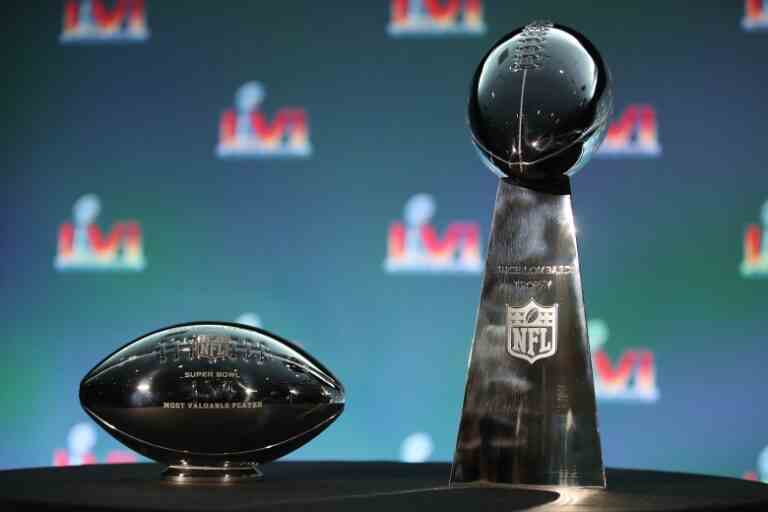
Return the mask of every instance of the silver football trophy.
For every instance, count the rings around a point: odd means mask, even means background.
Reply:
[[[493,215],[490,239],[450,485],[477,483],[564,487],[605,487],[605,480],[570,191],[570,177],[586,163],[604,138],[612,108],[612,95],[609,71],[595,47],[582,35],[566,26],[536,21],[505,36],[486,54],[473,77],[468,112],[473,141],[484,163],[500,178]]]
[[[193,322],[169,327],[146,334],[117,350],[92,369],[83,379],[80,386],[80,401],[86,413],[115,438],[133,450],[167,465],[164,476],[173,483],[208,482],[224,484],[247,479],[261,479],[259,466],[290,453],[320,434],[343,412],[345,401],[344,388],[335,376],[301,347],[262,329],[239,324],[216,322]]]

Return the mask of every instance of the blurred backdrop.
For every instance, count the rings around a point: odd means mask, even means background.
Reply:
[[[289,458],[447,460],[452,457],[497,178],[485,169],[470,145],[464,114],[470,77],[485,51],[505,33],[534,19],[547,18],[583,31],[601,50],[614,75],[616,95],[614,120],[600,154],[574,179],[574,200],[606,464],[768,479],[766,412],[766,330],[768,179],[765,169],[768,8],[762,1],[600,2],[526,0],[230,1],[55,0],[3,3],[6,71],[2,96],[1,259],[0,468],[139,460],[91,422],[78,405],[78,380],[107,353],[150,330],[188,320],[225,320],[256,324],[300,343],[335,372],[348,388],[348,409],[331,429]]]

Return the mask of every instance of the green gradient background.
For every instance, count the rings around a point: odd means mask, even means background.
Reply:
[[[0,120],[2,137],[0,302],[2,309],[0,375],[0,467],[50,465],[53,449],[65,448],[68,428],[85,418],[76,400],[79,378],[112,349],[149,330],[186,320],[232,320],[245,311],[257,311],[268,329],[300,342],[338,375],[348,388],[348,407],[338,423],[291,458],[395,459],[406,435],[423,430],[435,439],[434,460],[448,460],[452,455],[481,277],[388,275],[383,271],[388,223],[400,219],[405,201],[419,191],[434,195],[438,208],[434,222],[440,230],[458,218],[478,221],[486,244],[496,180],[479,162],[469,143],[464,117],[468,80],[485,50],[504,33],[535,18],[546,17],[582,30],[602,51],[614,74],[618,113],[629,103],[651,103],[657,111],[663,155],[658,159],[595,159],[573,182],[587,311],[607,322],[612,332],[606,349],[614,361],[626,348],[645,347],[655,351],[661,400],[655,404],[598,404],[607,464],[735,475],[754,468],[757,453],[768,443],[764,349],[766,281],[739,278],[744,225],[759,221],[759,208],[768,196],[768,178],[764,171],[768,32],[742,32],[743,2],[653,2],[485,1],[485,36],[393,39],[386,35],[389,2],[147,2],[150,40],[145,44],[60,46],[61,2],[4,2],[6,75]],[[220,111],[231,106],[236,88],[253,79],[265,84],[267,111],[292,104],[307,109],[314,155],[308,160],[217,160],[214,155]],[[72,202],[87,192],[102,198],[101,227],[122,219],[137,219],[142,224],[148,268],[141,274],[57,273],[53,270],[57,226],[71,217]],[[101,433],[95,454],[100,460],[119,445]]]

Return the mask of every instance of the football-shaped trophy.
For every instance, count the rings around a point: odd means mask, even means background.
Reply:
[[[451,480],[451,484],[487,483],[535,486],[605,487],[605,481],[570,191],[570,177],[587,162],[604,137],[613,106],[609,71],[593,44],[575,30],[547,22],[534,22],[503,37],[483,58],[472,80],[468,115],[473,141],[483,161],[500,178],[493,215],[490,239]]]
[[[257,464],[272,461],[302,446],[329,426],[343,411],[345,399],[343,386],[325,367],[299,347],[266,331],[238,324],[201,322],[173,326],[147,334],[119,349],[91,370],[80,383],[80,401],[86,412],[109,433],[130,448],[168,466],[164,476],[178,482],[200,480],[229,481],[244,477],[261,478]]]

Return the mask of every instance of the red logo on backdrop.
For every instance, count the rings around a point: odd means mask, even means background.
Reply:
[[[652,106],[645,104],[632,104],[627,107],[618,118],[609,125],[605,139],[596,154],[604,156],[636,156],[655,157],[661,155],[661,147],[658,140],[658,125],[656,111]]]
[[[758,455],[757,462],[757,470],[746,471],[743,475],[744,479],[755,481],[761,481],[768,484],[768,447],[766,445]]]
[[[483,267],[480,252],[480,228],[476,222],[452,222],[445,229],[442,237],[438,234],[438,230],[430,223],[437,208],[434,199],[428,194],[417,194],[407,201],[404,211],[404,221],[393,222],[389,228],[387,258],[384,265],[387,272],[394,273],[479,273]]]
[[[89,194],[78,199],[73,208],[73,221],[60,224],[58,235],[57,254],[54,265],[58,271],[79,270],[101,271],[106,270],[115,270],[142,271],[146,265],[143,249],[141,226],[135,221],[115,222],[109,232],[103,232],[95,222],[101,211],[101,203],[97,195]]]
[[[149,36],[146,20],[146,12],[144,0],[115,0],[110,3],[106,0],[66,0],[64,7],[63,27],[60,39],[62,43],[123,42],[138,42],[147,40]]]
[[[761,217],[761,224],[752,224],[748,225],[745,231],[743,245],[743,250],[744,254],[740,270],[743,277],[768,277],[768,201],[762,206]]]
[[[225,110],[221,116],[219,126],[219,141],[216,151],[220,158],[304,157],[310,156],[312,150],[309,140],[307,112],[302,108],[288,107],[279,109],[270,120],[269,116],[260,108],[266,94],[263,86],[258,82],[249,82],[240,87],[236,95],[236,108]]]
[[[53,459],[52,464],[57,467],[74,465],[95,464],[99,462],[93,450],[96,446],[97,442],[97,436],[96,431],[93,426],[88,423],[78,423],[73,426],[68,433],[67,440],[67,449],[58,449],[54,450]],[[104,462],[109,463],[132,463],[137,461],[137,456],[132,452],[121,450],[112,450],[107,453]]]
[[[766,0],[745,0],[745,14],[742,20],[742,26],[746,31],[764,30],[768,30],[768,8]]]
[[[595,390],[598,399],[608,401],[645,402],[655,402],[660,398],[656,383],[656,368],[654,354],[650,349],[636,348],[625,350],[616,360],[612,360],[603,347],[608,339],[609,331],[607,325],[601,319],[590,320],[588,328],[595,379]]]
[[[388,26],[388,33],[393,36],[426,35],[483,34],[485,30],[481,0],[391,0],[390,7],[390,22]]]

